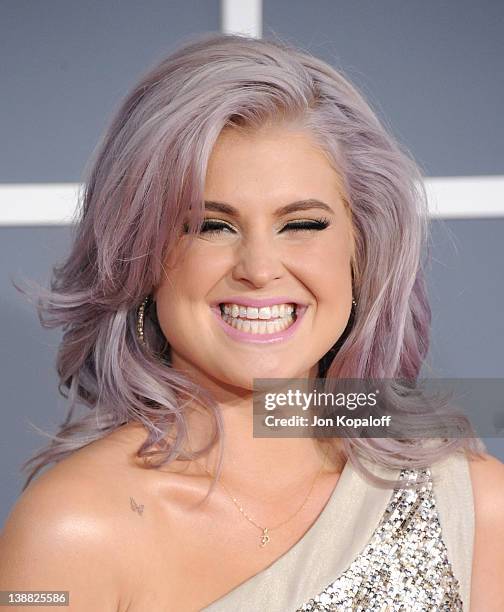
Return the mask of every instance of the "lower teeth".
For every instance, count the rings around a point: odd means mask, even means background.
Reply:
[[[239,331],[241,331],[260,335],[264,334],[277,333],[284,330],[294,322],[295,318],[293,315],[273,320],[254,320],[242,319],[224,314],[221,316],[225,322]]]

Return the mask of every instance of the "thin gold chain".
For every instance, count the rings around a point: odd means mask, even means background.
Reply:
[[[234,504],[247,520],[256,527],[261,530],[262,533],[260,546],[262,547],[266,545],[270,540],[269,532],[277,529],[293,519],[302,509],[305,505],[314,487],[315,483],[322,472],[325,464],[329,449],[327,447],[322,464],[313,481],[309,490],[303,502],[296,512],[279,524],[271,528],[261,526],[248,515],[235,497],[230,492],[223,482],[219,480],[219,482],[229,497],[230,497]],[[194,461],[197,464],[211,476],[213,476],[213,474],[198,462]]]

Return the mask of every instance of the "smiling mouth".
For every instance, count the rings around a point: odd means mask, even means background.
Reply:
[[[219,306],[222,319],[229,325],[235,329],[242,332],[259,335],[265,335],[278,333],[283,331],[290,327],[297,319],[296,308],[296,304],[286,304],[276,308],[270,309],[262,309],[246,307],[233,307],[221,303]]]

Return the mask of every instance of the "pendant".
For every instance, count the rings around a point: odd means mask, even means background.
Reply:
[[[260,546],[263,547],[270,541],[270,537],[268,534],[268,528],[264,528],[263,530],[263,534],[261,538],[261,542]]]

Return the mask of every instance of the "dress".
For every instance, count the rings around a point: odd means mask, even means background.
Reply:
[[[425,470],[391,470],[369,463],[365,464],[376,474],[388,478],[395,478],[401,473],[411,480],[423,473],[432,476],[431,480],[418,489],[400,488],[395,490],[377,487],[362,477],[348,460],[331,496],[315,522],[299,541],[269,566],[205,608],[201,612],[305,612],[326,611],[371,612],[422,611],[465,612],[469,609],[474,530],[474,505],[468,460],[463,452],[454,452]]]

